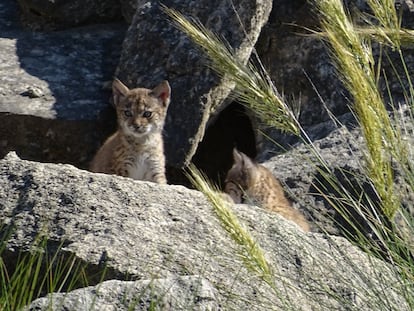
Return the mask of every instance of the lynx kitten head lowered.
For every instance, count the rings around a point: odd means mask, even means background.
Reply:
[[[170,101],[171,90],[167,81],[164,81],[153,89],[138,88],[130,89],[119,80],[115,79],[112,86],[114,102],[117,114],[118,124],[118,131],[106,140],[95,156],[90,167],[91,171],[119,175],[135,179],[151,181],[159,183],[166,183],[165,170],[165,160],[162,133],[163,128],[168,106]]]
[[[234,164],[227,174],[225,181],[225,187],[224,191],[232,198],[235,203],[242,203],[245,198],[252,201],[262,207],[279,214],[285,218],[294,222],[306,232],[310,230],[309,224],[303,215],[299,211],[292,207],[290,202],[285,196],[283,189],[280,183],[270,171],[262,165],[256,163],[245,154],[235,149],[233,151]]]

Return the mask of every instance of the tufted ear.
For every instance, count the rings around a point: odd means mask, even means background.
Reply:
[[[171,89],[169,84],[168,81],[165,80],[162,82],[151,91],[151,95],[160,99],[164,107],[166,107],[170,104]]]
[[[117,106],[120,98],[126,96],[129,91],[129,88],[122,83],[119,79],[115,78],[112,85],[113,97],[114,101],[114,105]]]

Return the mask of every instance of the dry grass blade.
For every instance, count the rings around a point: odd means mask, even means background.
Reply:
[[[234,92],[237,98],[244,104],[252,109],[259,117],[262,120],[268,124],[284,131],[298,135],[299,133],[299,127],[295,117],[291,110],[277,91],[269,78],[250,62],[246,63],[237,56],[237,52],[222,40],[215,34],[203,26],[200,22],[186,18],[180,13],[164,6],[163,10],[170,16],[176,27],[188,36],[196,44],[203,49],[211,61],[210,67],[221,76],[235,84]]]
[[[190,165],[189,168],[188,178],[199,191],[203,192],[212,204],[215,212],[223,227],[234,241],[241,247],[241,257],[247,267],[261,278],[274,289],[274,284],[273,282],[274,276],[262,250],[254,240],[247,230],[242,226],[237,217],[232,211],[228,202],[224,200],[221,194],[212,186],[209,183],[199,170],[194,165]]]
[[[375,64],[369,42],[360,37],[347,15],[340,0],[322,0],[317,3],[322,16],[322,28],[326,34],[331,47],[332,54],[345,85],[354,97],[354,109],[361,125],[368,152],[366,153],[367,173],[374,185],[383,203],[384,212],[390,219],[400,207],[400,201],[394,190],[393,175],[390,156],[394,148],[399,148],[393,143],[397,141],[389,116],[376,84]]]
[[[398,38],[399,42],[403,46],[408,47],[412,47],[414,43],[414,31],[410,29],[388,29],[381,27],[376,26],[372,26],[360,27],[354,26],[355,31],[362,39],[367,40],[373,39],[378,42],[382,44],[393,48],[396,47],[396,42],[391,38]],[[312,36],[317,36],[323,38],[327,38],[327,34],[323,32],[318,32],[308,29]]]
[[[388,42],[392,46],[399,49],[401,44],[401,34],[404,34],[400,30],[400,24],[401,24],[394,6],[395,6],[395,0],[369,0],[367,1],[374,14],[375,18],[377,19],[379,23],[382,27],[377,27],[377,33]]]

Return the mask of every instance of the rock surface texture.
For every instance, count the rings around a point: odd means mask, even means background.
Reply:
[[[69,293],[55,294],[51,294],[47,297],[38,299],[31,304],[28,310],[32,311],[47,310],[85,310],[117,310],[115,311],[141,310],[219,310],[217,291],[211,284],[200,276],[184,276],[182,277],[172,277],[164,279],[158,279],[135,281],[122,281],[116,280],[106,281],[97,285],[75,290]]]
[[[169,305],[171,310],[206,310],[202,307],[213,310],[267,310],[270,303],[275,310],[284,310],[288,304],[294,309],[309,310],[345,310],[344,306],[352,305],[359,310],[375,310],[376,301],[365,294],[365,289],[386,291],[388,304],[401,310],[409,310],[390,285],[399,282],[386,264],[363,253],[345,240],[314,233],[305,234],[293,224],[255,207],[242,205],[233,206],[234,211],[264,250],[274,272],[274,291],[243,264],[240,254],[245,254],[223,229],[211,206],[201,193],[178,186],[160,185],[132,180],[121,177],[89,173],[67,165],[44,164],[21,160],[12,152],[6,158],[0,161],[0,220],[3,225],[15,227],[2,254],[6,265],[11,267],[19,253],[28,251],[40,232],[44,235],[48,254],[56,253],[56,245],[61,245],[60,252],[69,259],[89,264],[84,272],[89,284],[96,287],[76,290],[67,295],[64,306],[77,306],[81,309],[93,300],[97,303],[96,310],[104,306],[109,309],[127,310],[135,302],[151,303],[155,306]],[[58,294],[55,298],[33,302],[31,310],[47,310],[47,305],[61,301]],[[104,272],[104,283],[100,284],[97,271]],[[328,293],[319,290],[322,283]],[[161,298],[148,301],[148,296]],[[54,310],[66,310],[63,306]],[[127,291],[133,296],[124,296]],[[127,279],[137,281],[122,282]]]
[[[33,32],[23,29],[18,21],[17,5],[11,0],[5,0],[0,2],[0,158],[10,150],[17,150],[20,156],[38,161],[71,163],[81,167],[86,167],[99,145],[115,128],[115,116],[109,105],[110,91],[103,88],[104,84],[111,81],[119,58],[121,44],[125,30],[125,25],[121,24],[98,25],[56,32]]]
[[[314,9],[311,2],[303,0],[282,0],[275,1],[268,22],[263,29],[256,45],[256,49],[259,56],[279,91],[284,93],[287,99],[295,105],[300,105],[300,122],[303,127],[311,132],[313,126],[326,121],[330,119],[330,114],[338,116],[348,113],[352,104],[352,99],[342,82],[335,65],[329,54],[329,44],[310,34],[306,29],[320,30],[319,18]],[[398,53],[389,48],[373,44],[373,48],[375,60],[381,63],[380,67],[386,76],[388,81],[381,79],[379,83],[380,89],[386,101],[390,101],[389,94],[392,94],[392,99],[395,104],[405,103],[404,90],[409,89],[409,82],[404,73]],[[414,28],[414,12],[411,0],[394,1],[397,9],[402,18],[402,25],[410,30]],[[366,0],[347,0],[343,3],[355,19],[360,13],[372,14]],[[411,47],[403,48],[405,62],[408,68],[414,68],[414,56]],[[273,132],[272,136],[280,145],[292,143],[291,138]],[[319,132],[317,138],[321,138],[329,134],[329,130]],[[396,75],[394,66],[401,75]]]

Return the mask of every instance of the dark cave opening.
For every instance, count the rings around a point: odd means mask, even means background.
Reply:
[[[199,145],[196,153],[193,158],[193,163],[213,182],[219,186],[223,185],[224,180],[227,172],[231,167],[233,163],[233,158],[232,151],[234,147],[253,158],[257,155],[256,144],[256,136],[252,122],[245,107],[237,102],[233,102],[219,113],[215,119],[207,128],[203,139]]]

